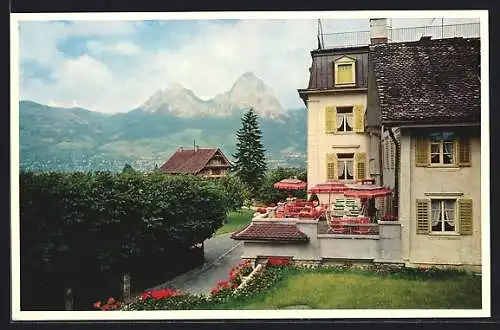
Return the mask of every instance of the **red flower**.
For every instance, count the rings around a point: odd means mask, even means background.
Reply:
[[[219,288],[217,286],[215,289],[214,287],[211,291],[211,294],[214,295],[218,293],[219,292]]]
[[[93,306],[95,308],[101,308],[101,303],[102,305],[101,301],[98,301],[94,303]]]
[[[107,304],[114,304],[116,301],[113,297],[109,297],[111,298],[108,298]]]
[[[238,284],[236,283],[233,284],[233,289],[234,289],[238,288]]]
[[[110,309],[110,305],[103,305],[101,308],[101,310],[106,311]]]
[[[150,292],[143,292],[142,294],[141,292],[140,299],[141,300],[146,300],[146,299],[151,297]]]

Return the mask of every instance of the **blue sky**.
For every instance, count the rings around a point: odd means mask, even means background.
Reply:
[[[108,113],[128,111],[143,103],[156,91],[173,83],[180,83],[203,99],[208,99],[231,88],[235,80],[242,74],[249,71],[253,72],[275,91],[284,108],[303,107],[296,90],[307,86],[310,61],[310,51],[316,47],[316,19],[304,19],[254,20],[250,19],[204,20],[87,21],[19,21],[20,99],[27,99],[46,104],[70,107],[77,106]],[[369,19],[331,19],[322,21],[326,32],[338,32],[368,30]],[[393,19],[392,28],[438,24],[440,20],[420,19]],[[461,22],[479,21],[476,19],[445,19],[445,24]]]

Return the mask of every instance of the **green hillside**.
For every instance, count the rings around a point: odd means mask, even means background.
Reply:
[[[77,108],[71,109],[50,107],[29,101],[20,101],[20,168],[29,170],[82,171],[109,170],[114,171],[121,170],[127,162],[137,169],[147,171],[153,169],[155,164],[161,165],[180,146],[191,147],[194,139],[200,147],[220,147],[229,158],[234,151],[236,130],[240,127],[240,113],[227,117],[212,117],[208,116],[188,118],[174,116],[167,113],[148,113],[138,109],[122,114],[109,115]],[[268,159],[271,168],[278,165],[299,166],[305,165],[306,136],[306,113],[304,109],[289,110],[287,115],[277,119],[260,118],[260,122],[263,133],[263,142],[269,154]]]

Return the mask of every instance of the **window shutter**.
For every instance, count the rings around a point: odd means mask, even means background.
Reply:
[[[357,104],[353,106],[354,122],[354,131],[357,132],[364,132],[364,105],[362,104]]]
[[[416,202],[416,234],[428,234],[430,230],[430,224],[429,226],[430,220],[429,218],[430,214],[430,200],[424,199],[417,199]]]
[[[471,161],[470,144],[470,140],[466,138],[462,138],[457,141],[458,146],[457,148],[458,156],[458,165],[462,167],[466,167],[471,166]]]
[[[356,166],[356,175],[355,179],[358,180],[365,179],[366,177],[366,154],[363,152],[357,152],[359,153],[355,153],[355,159],[354,159]]]
[[[336,108],[333,106],[327,106],[325,109],[325,131],[327,134],[330,133],[334,133],[337,131],[336,122]]]
[[[460,233],[463,235],[472,235],[473,231],[472,205],[472,199],[457,199],[460,225]]]
[[[335,180],[338,178],[337,171],[337,154],[335,153],[329,153],[331,154],[327,154],[326,160],[327,176],[327,180]]]
[[[415,158],[416,166],[421,167],[425,167],[429,165],[429,144],[428,140],[423,137],[416,137],[415,144]]]

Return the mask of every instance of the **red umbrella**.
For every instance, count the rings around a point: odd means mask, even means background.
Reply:
[[[284,190],[299,190],[304,189],[307,187],[307,183],[298,179],[292,178],[288,178],[290,179],[284,179],[274,184],[274,188]]]
[[[324,193],[329,192],[327,193],[338,192],[342,192],[347,188],[345,184],[340,182],[329,182],[325,183],[321,183],[316,185],[312,187],[307,191],[310,193]]]
[[[349,185],[344,192],[345,197],[365,198],[369,198],[368,199],[372,198],[388,196],[392,194],[392,190],[388,188],[379,186],[372,184],[359,184],[355,185]]]
[[[316,185],[312,187],[307,191],[310,193],[329,193],[329,196],[328,207],[330,207],[331,199],[331,193],[339,193],[343,192],[347,188],[345,184],[341,182],[331,181],[332,182],[321,183]]]

